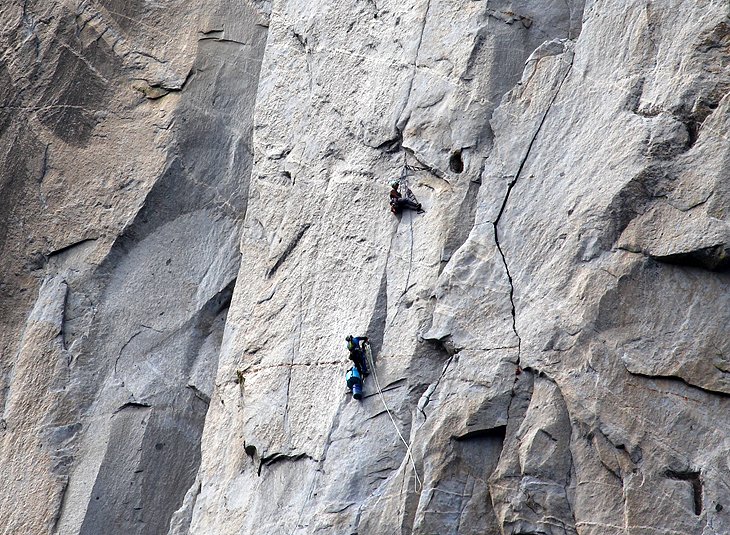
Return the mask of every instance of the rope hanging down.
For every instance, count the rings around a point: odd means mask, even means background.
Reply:
[[[416,492],[420,492],[423,487],[422,481],[419,476],[410,444],[406,442],[385,400],[377,375],[370,345],[368,342],[365,349],[366,353],[367,365],[368,365],[374,380],[378,393],[388,415],[400,439],[406,447],[406,453],[409,458],[415,474],[414,489]]]

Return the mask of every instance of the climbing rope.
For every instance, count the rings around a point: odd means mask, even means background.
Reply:
[[[366,360],[374,380],[378,393],[386,411],[400,439],[406,447],[406,453],[409,458],[415,474],[414,488],[415,492],[420,492],[423,487],[422,481],[419,476],[410,444],[405,440],[388,406],[378,379],[375,367],[370,344],[366,344]]]
[[[403,196],[411,201],[416,203],[418,202],[409,185],[408,177],[413,169],[406,165],[403,168],[398,182],[401,188]]]
[[[415,175],[416,172],[421,171],[428,171],[428,168],[422,166],[410,165],[408,163],[408,151],[403,151],[403,165],[399,180],[398,179],[399,184],[402,188],[402,193],[404,197],[413,202],[418,203],[417,199],[410,188],[408,177]]]

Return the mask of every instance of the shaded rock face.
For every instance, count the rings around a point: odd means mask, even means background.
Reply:
[[[728,441],[728,126],[730,11],[726,2],[486,1],[448,0],[284,2],[49,2],[38,0],[0,6],[4,52],[0,61],[0,397],[2,401],[0,525],[3,533],[336,534],[722,534],[730,532]],[[359,403],[345,391],[345,334],[368,334],[376,363]],[[386,204],[389,180],[406,181],[426,211],[391,215]]]
[[[3,494],[0,505],[2,533],[165,533],[195,478],[200,461],[200,440],[216,373],[220,344],[240,262],[238,246],[252,164],[253,109],[266,36],[266,12],[259,7],[223,1],[210,3],[169,2],[150,7],[146,2],[20,2],[0,7],[5,55],[2,60],[2,212],[0,219],[2,258],[2,462]]]

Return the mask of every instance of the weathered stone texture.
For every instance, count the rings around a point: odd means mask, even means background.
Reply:
[[[0,6],[4,52],[0,60],[0,322],[2,424],[0,522],[4,533],[277,534],[721,535],[730,532],[728,377],[728,221],[730,8],[725,0],[608,1],[354,0],[51,2],[37,0]],[[376,364],[360,403],[345,392],[345,334],[369,334]],[[390,215],[387,202],[388,181],[405,178],[426,211]]]
[[[200,439],[215,376],[225,321],[240,261],[238,242],[250,177],[254,105],[267,22],[265,10],[232,2],[199,3],[85,2],[21,2],[0,6],[4,55],[0,62],[3,165],[0,222],[2,314],[2,422],[0,524],[3,533],[166,533],[172,515],[194,481],[200,459]]]

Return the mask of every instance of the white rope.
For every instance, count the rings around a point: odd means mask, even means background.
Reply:
[[[416,492],[420,492],[423,487],[422,481],[419,476],[410,444],[405,440],[385,400],[376,372],[372,355],[370,344],[368,343],[365,350],[367,362],[375,382],[376,388],[387,413],[389,416],[392,423],[400,439],[406,447],[406,453],[409,458],[415,474],[414,489]]]

